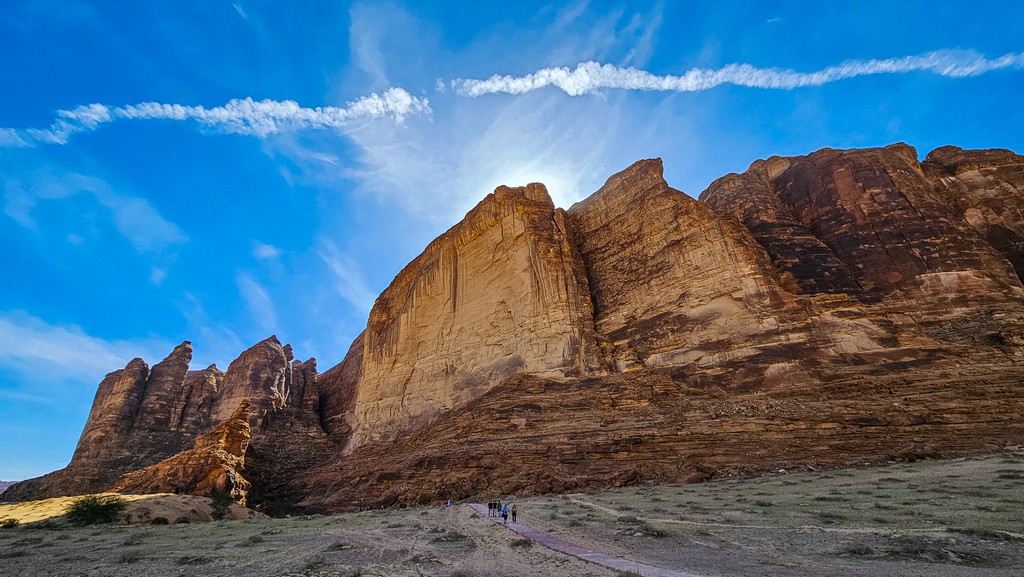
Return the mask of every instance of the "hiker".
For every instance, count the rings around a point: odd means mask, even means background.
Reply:
[[[508,522],[509,510],[507,506],[505,506],[501,511],[501,516],[505,524]]]
[[[517,519],[517,508],[516,504],[512,504],[510,509],[511,519],[513,523],[515,523]]]
[[[493,500],[488,502],[488,514],[489,518],[494,516],[495,503]]]

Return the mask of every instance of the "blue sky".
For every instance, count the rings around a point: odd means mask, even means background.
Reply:
[[[194,341],[194,369],[215,362],[223,369],[241,350],[273,333],[293,345],[299,358],[316,356],[324,370],[338,362],[362,327],[374,298],[406,263],[497,185],[542,181],[564,208],[597,189],[608,176],[641,158],[663,157],[668,183],[696,197],[713,179],[772,154],[803,154],[822,147],[865,147],[907,141],[923,154],[942,144],[1023,150],[1024,3],[856,2],[718,2],[702,4],[659,2],[495,3],[198,1],[129,3],[52,0],[6,0],[0,14],[0,271],[0,479],[22,479],[62,467],[69,459],[100,379],[137,355],[156,363],[183,339]]]

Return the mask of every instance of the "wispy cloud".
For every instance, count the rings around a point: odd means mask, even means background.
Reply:
[[[272,260],[278,258],[282,253],[281,249],[275,246],[254,241],[253,245],[252,256],[259,260]]]
[[[428,99],[414,96],[402,88],[392,87],[380,93],[374,93],[351,102],[345,107],[328,106],[311,108],[301,106],[295,101],[255,100],[251,98],[233,99],[225,105],[211,108],[150,102],[114,107],[102,104],[91,104],[57,112],[57,117],[49,127],[20,129],[0,128],[0,147],[27,147],[42,144],[66,144],[74,134],[94,130],[103,124],[123,120],[163,120],[192,121],[221,133],[243,134],[263,138],[279,132],[306,129],[341,128],[358,121],[390,117],[400,124],[407,116],[431,113]]]
[[[632,67],[623,67],[591,61],[580,63],[573,69],[562,67],[545,68],[523,76],[495,75],[485,79],[454,79],[450,84],[458,95],[473,97],[495,93],[522,94],[554,85],[573,97],[608,88],[630,90],[688,92],[703,91],[725,84],[756,88],[788,90],[802,87],[817,86],[841,80],[870,75],[927,72],[947,77],[960,78],[981,75],[995,70],[1024,68],[1024,53],[1011,53],[992,59],[973,51],[942,50],[915,56],[897,58],[850,61],[815,72],[798,72],[790,69],[760,68],[747,64],[732,64],[716,69],[694,68],[681,75],[658,75]]]
[[[245,273],[240,273],[235,277],[241,294],[260,329],[267,334],[279,332],[275,310],[273,302],[265,288],[249,275]]]
[[[376,299],[376,295],[368,288],[364,277],[357,263],[351,258],[341,253],[334,243],[326,239],[321,239],[317,252],[334,277],[336,290],[342,297],[362,312],[369,312]]]
[[[171,245],[183,243],[188,240],[184,233],[173,223],[167,220],[145,199],[120,192],[103,179],[76,173],[61,174],[50,171],[37,171],[21,177],[0,176],[5,214],[26,228],[34,230],[38,224],[32,212],[41,201],[65,199],[80,194],[90,194],[97,203],[109,211],[115,226],[139,253],[157,252]]]
[[[44,377],[96,383],[107,373],[122,367],[133,357],[141,356],[151,363],[162,359],[173,347],[170,343],[159,340],[149,340],[138,342],[108,340],[89,335],[79,326],[67,324],[52,324],[22,311],[0,311],[0,366],[8,368],[31,375],[35,378]]]

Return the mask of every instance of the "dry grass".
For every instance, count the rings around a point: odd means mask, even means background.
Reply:
[[[211,520],[210,499],[189,495],[157,494],[153,495],[118,495],[128,503],[124,513],[130,523],[151,523],[154,518],[174,519],[176,523],[188,518],[190,522]],[[15,519],[22,525],[50,521],[59,522],[66,509],[77,497],[58,497],[43,500],[20,503],[0,504],[0,524],[7,519]],[[230,518],[237,519],[264,517],[264,515],[234,504],[231,508]],[[116,495],[107,493],[99,496],[111,496]]]
[[[650,564],[705,575],[824,576],[828,575],[1017,577],[1024,562],[1024,453],[1018,451],[980,458],[925,462],[838,471],[797,473],[702,484],[624,488],[581,495],[516,498],[520,522],[588,548]],[[151,525],[152,517],[177,518],[180,506],[172,512],[159,507],[164,496],[155,499],[131,498],[139,524],[85,528],[65,527],[42,512],[60,512],[61,502],[0,507],[0,520],[14,510],[38,520],[0,531],[0,566],[5,577],[56,574],[145,577],[171,574],[271,576],[427,575],[488,577],[500,575],[613,577],[620,574],[535,545],[466,507],[419,508],[322,516]]]

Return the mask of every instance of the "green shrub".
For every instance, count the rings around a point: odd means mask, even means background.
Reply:
[[[532,547],[533,543],[532,539],[526,538],[519,538],[511,540],[510,546],[514,548],[527,548]]]
[[[211,499],[210,503],[211,511],[211,517],[215,520],[221,520],[227,516],[234,501],[229,492],[220,490],[214,490],[211,494]]]
[[[160,516],[152,519],[150,523],[153,525],[167,525],[169,524],[169,520],[165,517]]]
[[[99,495],[87,495],[74,500],[64,509],[65,517],[70,523],[82,526],[94,524],[111,523],[119,520],[126,506],[126,502],[120,496],[112,495],[103,496]]]
[[[20,524],[19,520],[14,518],[7,518],[0,522],[0,528],[6,529],[10,529],[15,528]]]

